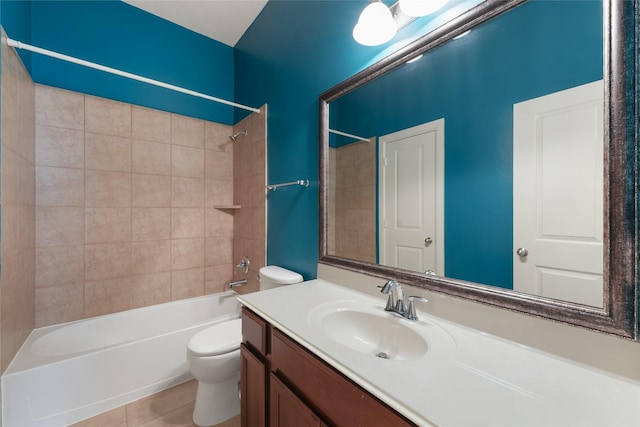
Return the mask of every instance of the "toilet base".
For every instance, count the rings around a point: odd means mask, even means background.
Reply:
[[[207,427],[215,425],[234,417],[240,413],[240,402],[238,385],[240,378],[239,372],[233,378],[222,383],[210,384],[199,382],[198,384],[193,419],[195,424],[202,427]]]

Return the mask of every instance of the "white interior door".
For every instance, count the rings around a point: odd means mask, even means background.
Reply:
[[[514,105],[514,255],[514,290],[602,308],[603,299],[603,82],[597,81]]]
[[[381,264],[416,271],[425,272],[430,269],[439,275],[444,275],[444,118],[380,137],[379,162],[379,216],[379,260]]]

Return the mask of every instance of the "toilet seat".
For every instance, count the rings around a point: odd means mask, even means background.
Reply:
[[[239,349],[242,338],[242,322],[240,318],[222,322],[209,327],[195,334],[189,341],[187,345],[188,351],[193,354],[199,356],[212,356],[224,354]]]

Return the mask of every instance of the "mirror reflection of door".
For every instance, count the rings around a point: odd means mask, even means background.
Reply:
[[[379,137],[379,238],[379,260],[380,264],[421,272],[431,271],[439,275],[444,275],[444,118],[410,128]]]
[[[514,290],[598,307],[603,307],[603,129],[603,84],[601,80],[523,102],[514,105]]]

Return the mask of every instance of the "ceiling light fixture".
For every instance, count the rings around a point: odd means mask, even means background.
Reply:
[[[402,11],[406,14],[410,16],[417,17],[424,16],[432,13],[438,10],[444,6],[449,0],[399,0],[400,5],[399,6]]]
[[[374,46],[386,43],[394,37],[397,32],[398,27],[389,8],[379,0],[373,0],[362,12],[356,25],[353,30],[353,37],[359,43],[366,46]]]

